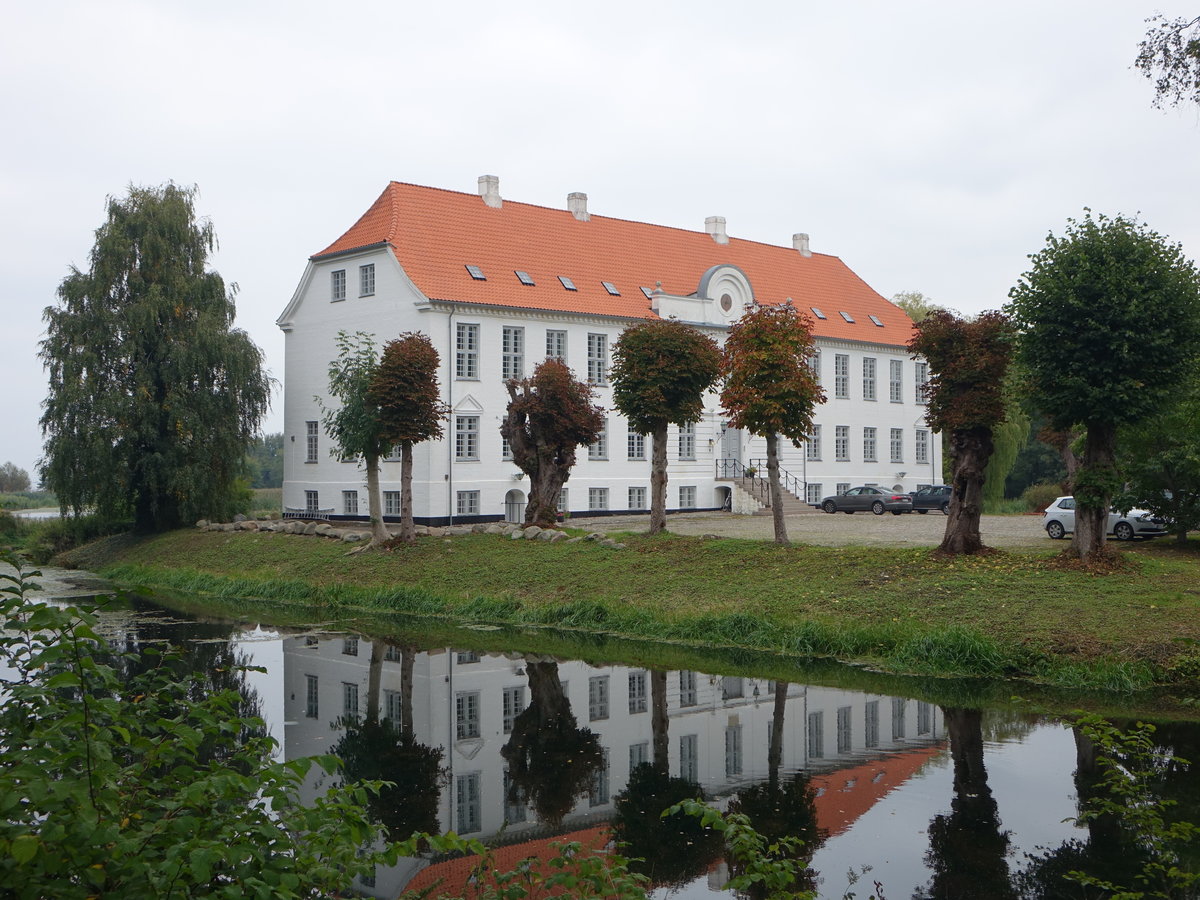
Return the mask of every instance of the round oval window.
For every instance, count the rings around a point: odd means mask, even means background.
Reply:
[[[723,311],[728,312],[731,310],[733,303],[731,295],[727,293],[721,296],[720,301],[720,306]]]

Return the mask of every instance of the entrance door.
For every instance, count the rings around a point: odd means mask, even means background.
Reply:
[[[721,454],[722,458],[741,462],[743,431],[739,429],[727,428],[722,435],[721,450]],[[722,423],[723,426],[728,423]]]
[[[525,496],[522,491],[513,489],[507,492],[505,499],[505,521],[511,523],[521,524],[524,519],[525,508],[526,504]]]

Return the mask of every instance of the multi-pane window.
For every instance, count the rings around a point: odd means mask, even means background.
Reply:
[[[852,484],[848,483],[837,483],[835,487],[835,493],[838,495],[844,495],[850,488]]]
[[[457,833],[466,834],[481,830],[481,794],[480,789],[481,773],[476,772],[456,776],[456,805]]]
[[[455,416],[455,459],[461,461],[479,460],[479,416]]]
[[[645,450],[646,444],[645,435],[630,431],[627,438],[627,455],[629,460],[644,460],[646,457]]]
[[[871,357],[864,357],[863,362],[863,377],[862,381],[863,395],[863,399],[872,401],[876,399],[876,359]]]
[[[455,660],[458,665],[466,665],[479,663],[481,658],[479,651],[456,651]]]
[[[696,486],[680,486],[679,491],[679,508],[684,509],[691,509],[696,508]]]
[[[458,692],[455,699],[456,705],[456,737],[460,740],[480,737],[480,692]]]
[[[384,708],[384,715],[393,725],[396,729],[400,729],[403,718],[402,715],[402,692],[393,690],[383,690]]]
[[[343,716],[348,721],[357,721],[359,713],[359,684],[345,681],[342,685],[343,691]]]
[[[568,489],[564,487],[560,489],[557,504],[557,512],[566,514],[569,510],[569,498]]]
[[[871,426],[866,426],[863,430],[863,462],[877,462],[876,441],[876,428]]]
[[[511,824],[522,823],[527,820],[527,807],[520,796],[519,792],[514,792],[512,778],[510,773],[506,767],[503,774],[504,814],[504,822]]]
[[[821,383],[821,368],[820,364],[821,356],[819,349],[814,349],[811,354],[807,357],[806,361],[815,381],[819,386]]]
[[[548,330],[546,334],[546,356],[549,358],[557,359],[565,363],[567,359],[567,331],[563,330]]]
[[[596,385],[606,385],[608,374],[608,342],[607,335],[591,333],[587,335],[588,357],[588,383]]]
[[[306,675],[306,692],[305,715],[308,718],[317,718],[319,706],[318,703],[318,676],[314,675]]]
[[[899,740],[903,739],[905,735],[905,718],[907,701],[903,698],[896,697],[892,699],[892,740]]]
[[[837,751],[839,755],[850,753],[852,749],[852,730],[851,717],[852,709],[849,705],[837,709]]]
[[[306,421],[306,456],[305,461],[309,463],[314,463],[318,461],[319,422],[315,421]]]
[[[811,431],[806,440],[806,456],[808,460],[820,461],[821,457],[821,425],[814,424]]]
[[[518,327],[505,326],[502,331],[502,376],[504,380],[523,378],[524,372],[524,328]]]
[[[343,515],[358,515],[358,491],[342,491],[343,501]]]
[[[903,463],[903,428],[891,428],[889,444],[890,448],[890,461],[893,463]]]
[[[601,759],[599,767],[593,773],[589,794],[589,806],[594,807],[606,804],[610,801],[610,756],[608,748],[601,748]]]
[[[480,511],[480,491],[476,490],[469,491],[460,491],[456,492],[456,515],[461,516],[470,516],[479,515]]]
[[[873,748],[879,745],[879,704],[877,700],[866,702],[864,717],[864,743],[866,748]]]
[[[346,299],[346,271],[344,270],[336,270],[331,272],[331,301],[338,301]]]
[[[608,419],[605,417],[602,430],[599,433],[596,441],[588,446],[588,458],[591,460],[606,460],[608,457]]]
[[[929,434],[927,430],[918,428],[915,432],[915,448],[914,450],[916,463],[929,463]]]
[[[743,770],[742,737],[742,727],[740,723],[735,725],[727,725],[725,729],[725,773],[727,777],[733,777],[741,774]]]
[[[679,777],[689,782],[698,783],[698,734],[680,736],[680,756]]]
[[[513,456],[511,442],[507,437],[501,436],[501,452],[502,460],[512,460]]]
[[[375,264],[367,264],[359,267],[360,283],[360,296],[370,296],[375,294]]]
[[[824,757],[823,711],[809,712],[807,719],[807,748],[809,758],[820,758]]]
[[[823,483],[810,482],[806,484],[806,502],[814,505],[819,503],[823,497]]]
[[[630,714],[647,712],[647,686],[648,678],[646,670],[630,672],[628,678],[628,697]]]
[[[608,494],[608,488],[589,488],[589,510],[605,510],[609,509]]]
[[[502,702],[503,733],[508,734],[512,732],[516,717],[525,709],[525,686],[514,686],[503,689]]]
[[[846,425],[839,425],[835,427],[835,459],[838,461],[849,461],[849,436],[850,428]]]
[[[641,510],[647,508],[647,494],[646,487],[642,486],[632,486],[628,488],[628,508],[632,510]]]
[[[917,710],[917,735],[927,735],[932,732],[933,722],[933,709],[932,704],[922,701],[918,701]]]
[[[479,324],[461,324],[456,325],[456,379],[478,379],[479,328]]]
[[[929,367],[927,362],[921,361],[915,362],[915,401],[919,404],[926,404],[929,378]]]
[[[344,637],[342,644],[342,654],[349,656],[358,656],[359,652],[359,637]]]
[[[694,460],[696,457],[696,446],[695,427],[694,423],[689,423],[679,427],[678,442],[678,452],[680,460]]]
[[[679,671],[680,695],[680,707],[689,707],[697,705],[697,684],[696,673],[693,671]]]
[[[401,516],[401,491],[383,491],[383,497],[384,509],[383,514],[386,516]]]
[[[609,719],[609,689],[610,679],[608,675],[602,676],[593,676],[589,678],[589,721]]]
[[[846,354],[835,354],[834,360],[835,378],[835,398],[849,398],[849,356]]]
[[[316,515],[319,511],[319,506],[318,491],[314,490],[305,490],[305,505],[306,513],[310,515]]]
[[[629,745],[629,770],[631,774],[639,765],[648,764],[650,761],[649,744],[648,740]]]
[[[890,401],[896,403],[902,402],[902,381],[903,361],[894,359],[889,361],[889,385]]]

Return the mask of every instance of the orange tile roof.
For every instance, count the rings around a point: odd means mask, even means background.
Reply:
[[[822,792],[815,800],[818,827],[831,837],[849,829],[853,823],[886,796],[916,774],[929,762],[943,752],[945,746],[934,745],[898,753],[852,767],[812,777],[811,784]]]
[[[370,209],[344,234],[312,259],[378,245],[388,245],[415,285],[430,299],[507,307],[636,318],[655,317],[641,287],[653,289],[659,281],[666,293],[684,297],[696,292],[701,275],[713,265],[733,264],[746,273],[759,303],[775,304],[790,297],[803,312],[819,306],[828,318],[814,321],[815,335],[901,345],[909,340],[913,324],[906,314],[867,285],[837,257],[818,253],[806,258],[796,249],[733,238],[721,246],[709,234],[594,215],[580,222],[569,211],[507,201],[498,209],[487,206],[479,195],[391,182]],[[488,280],[473,280],[465,266],[479,266]],[[536,284],[524,286],[513,272],[527,271]],[[566,290],[557,276],[569,277],[578,290]],[[613,282],[621,296],[611,296],[601,283]],[[856,321],[847,324],[838,312],[847,311]],[[884,327],[876,326],[868,316],[877,315]]]

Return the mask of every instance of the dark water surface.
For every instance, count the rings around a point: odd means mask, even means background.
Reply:
[[[745,654],[704,659],[703,670],[682,667],[679,650],[644,644],[607,656],[603,640],[570,660],[548,636],[495,629],[423,632],[411,624],[355,630],[285,614],[250,626],[236,611],[214,616],[194,601],[138,599],[115,602],[103,618],[105,633],[127,650],[162,642],[179,643],[206,677],[236,661],[267,669],[235,674],[287,759],[334,751],[355,774],[397,782],[374,810],[395,832],[451,830],[504,846],[501,862],[544,853],[549,840],[601,841],[608,825],[632,843],[627,854],[645,858],[662,896],[711,897],[729,876],[718,847],[664,826],[657,812],[698,789],[718,807],[744,810],[768,834],[799,833],[814,847],[810,863],[822,896],[841,898],[849,885],[848,872],[870,867],[851,890],[864,899],[880,884],[886,897],[1081,897],[1061,880],[1061,872],[1097,861],[1118,870],[1136,865],[1116,836],[1073,823],[1094,759],[1070,726],[1047,716],[957,704],[954,685],[892,680],[886,694],[859,670],[822,667],[819,683],[805,683],[806,670],[794,662]],[[385,897],[444,878],[447,890],[464,878],[461,863],[420,860],[377,871],[373,884],[357,885],[365,895]],[[1164,767],[1159,786],[1193,822],[1200,819],[1198,777],[1177,767]],[[1200,735],[1195,725],[1160,724],[1161,746],[1184,757],[1196,756]],[[314,780],[304,790],[315,797],[325,786]]]

